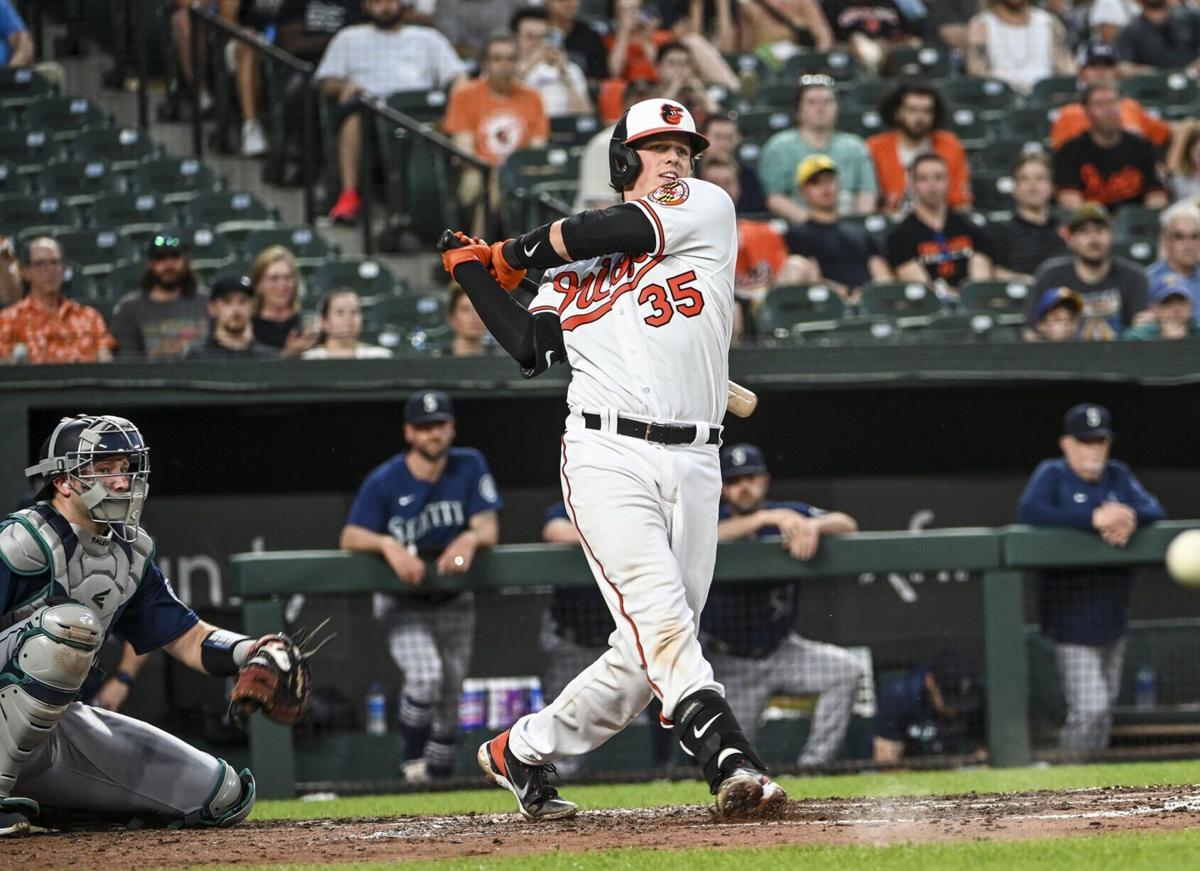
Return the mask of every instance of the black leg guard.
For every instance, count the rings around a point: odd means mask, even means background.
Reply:
[[[702,690],[684,698],[676,709],[673,731],[683,751],[700,765],[714,795],[718,792],[721,782],[745,760],[759,770],[765,772],[766,767],[743,733],[725,699],[713,690]]]

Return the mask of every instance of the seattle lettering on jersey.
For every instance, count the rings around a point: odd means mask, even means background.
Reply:
[[[446,500],[426,504],[418,516],[406,518],[394,516],[389,520],[388,529],[393,536],[404,543],[416,543],[432,530],[447,528],[459,530],[465,527],[466,521],[463,502]]]

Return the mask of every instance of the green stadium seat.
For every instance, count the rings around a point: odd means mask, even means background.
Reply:
[[[950,109],[945,127],[959,137],[966,151],[973,152],[985,146],[991,140],[995,127],[994,122],[985,118],[974,109],[961,107]]]
[[[336,248],[310,226],[285,226],[253,230],[243,239],[242,250],[247,259],[253,260],[266,246],[281,245],[289,249],[296,259],[299,266],[304,269],[317,267],[338,253]]]
[[[134,169],[137,165],[160,155],[161,149],[148,134],[135,128],[102,128],[82,131],[71,143],[72,151],[78,160],[103,160],[109,162],[114,170],[123,172]]]
[[[539,212],[536,196],[539,191],[556,190],[577,184],[582,149],[569,149],[558,147],[522,149],[510,155],[501,167],[500,182],[502,197],[502,218],[507,232],[514,236],[541,224],[537,219]]]
[[[1114,255],[1128,259],[1143,267],[1154,263],[1158,257],[1157,244],[1154,238],[1142,237],[1132,237],[1114,241],[1113,250]]]
[[[25,195],[30,193],[33,187],[31,177],[21,175],[18,171],[16,164],[6,161],[0,160],[0,196]]]
[[[1170,108],[1189,110],[1197,103],[1197,82],[1182,71],[1172,71],[1137,76],[1125,79],[1120,84],[1120,94],[1137,100],[1145,107],[1165,115]]]
[[[828,344],[892,343],[899,339],[900,330],[892,319],[882,316],[859,316],[839,321],[833,331],[827,334],[818,334],[818,339]]]
[[[948,51],[938,47],[925,45],[917,46],[898,44],[890,47],[884,66],[887,76],[929,79],[942,79],[954,75],[953,61]]]
[[[959,77],[941,81],[941,90],[952,112],[957,109],[970,109],[982,119],[988,121],[998,120],[1018,104],[1017,95],[1007,83],[998,79],[971,77]]]
[[[1020,138],[1014,139],[1004,138],[986,144],[971,156],[972,169],[1010,172],[1017,159],[1027,152],[1040,152],[1049,155],[1040,141],[1026,141]]]
[[[1038,81],[1034,85],[1029,100],[1029,105],[1041,108],[1059,107],[1078,100],[1080,90],[1077,78],[1073,75],[1055,75]]]
[[[386,295],[369,300],[364,298],[363,312],[365,329],[371,333],[396,332],[406,336],[414,328],[439,329],[446,326],[446,301],[443,295],[424,294],[408,296],[400,295]]]
[[[1149,239],[1156,239],[1161,233],[1160,217],[1163,210],[1136,205],[1126,205],[1118,209],[1114,217],[1113,231],[1116,239],[1129,239],[1137,237]]]
[[[1013,109],[998,123],[998,134],[1001,138],[1013,140],[1038,141],[1045,143],[1049,141],[1055,110],[1039,106],[1027,106]]]
[[[1022,282],[1013,282],[998,280],[965,281],[959,288],[960,296],[959,308],[965,313],[973,315],[978,314],[991,316],[1000,325],[1023,324],[1025,320],[1025,306],[1032,289]]]
[[[838,128],[844,132],[851,133],[866,138],[885,131],[885,126],[878,110],[874,108],[867,108],[859,112],[848,109],[839,111]]]
[[[106,273],[118,263],[137,259],[140,253],[134,243],[115,230],[105,229],[82,229],[78,230],[56,230],[50,233],[59,243],[63,250],[64,258],[74,264],[82,275],[91,276]],[[27,239],[30,234],[23,234]]]
[[[82,223],[78,210],[71,206],[62,198],[51,196],[28,195],[24,196],[13,195],[0,198],[0,227],[15,229],[23,235],[31,233],[42,233],[56,228],[63,229],[79,227]]]
[[[960,343],[985,339],[987,334],[993,329],[995,323],[992,317],[986,314],[941,313],[925,323],[915,324],[901,330],[899,338],[903,341],[909,341],[919,343]]]
[[[777,286],[767,294],[755,318],[760,333],[766,336],[782,339],[798,333],[833,329],[845,313],[845,304],[835,291],[826,285],[817,283]]]
[[[0,109],[11,111],[29,104],[54,93],[54,86],[39,73],[27,68],[2,67],[0,71]]]
[[[174,208],[154,194],[142,193],[120,193],[98,197],[91,206],[91,217],[94,224],[101,227],[118,228],[127,235],[141,239],[159,232],[177,223],[178,216]]]
[[[431,122],[440,121],[444,116],[448,99],[446,91],[437,89],[430,90],[402,91],[387,95],[386,105],[419,121]]]
[[[60,141],[74,140],[85,128],[107,128],[113,125],[113,116],[105,109],[85,98],[65,96],[50,96],[37,100],[24,108],[23,125],[33,128],[41,128],[51,132],[54,139]]]
[[[355,257],[327,261],[316,268],[308,278],[307,288],[311,296],[321,296],[338,287],[350,287],[363,297],[372,299],[402,294],[403,285],[399,284],[390,269],[380,261],[368,258]]]
[[[895,82],[886,79],[870,78],[863,78],[839,83],[837,89],[840,112],[860,112],[872,109],[877,109],[885,95],[895,87]]]
[[[754,105],[761,108],[787,112],[790,118],[795,112],[799,86],[798,82],[792,81],[785,81],[775,82],[766,82],[759,86],[755,94]]]
[[[130,175],[132,190],[141,193],[153,193],[162,197],[166,202],[174,204],[186,202],[198,194],[219,191],[224,186],[220,176],[206,164],[194,158],[162,157],[145,162],[135,167]]]
[[[857,78],[861,75],[861,71],[848,51],[840,49],[835,49],[828,51],[806,50],[789,58],[778,73],[774,74],[773,78],[778,81],[798,81],[802,75],[827,75],[836,80],[848,80]]]
[[[66,144],[55,142],[50,131],[39,129],[18,128],[0,135],[0,160],[13,164],[21,174],[32,174],[40,172],[45,166],[53,161],[66,159],[67,149]]]
[[[863,286],[859,307],[866,316],[880,316],[893,319],[900,328],[923,325],[942,312],[942,305],[933,289],[921,283],[897,281],[876,281]]]
[[[147,268],[144,261],[131,261],[114,267],[105,274],[97,276],[96,298],[108,301],[110,306],[114,306],[124,295],[140,289],[140,283]]]
[[[44,194],[62,197],[71,205],[89,205],[103,195],[124,193],[126,186],[125,177],[119,173],[113,172],[105,161],[65,161],[48,165],[37,177],[41,190]]]
[[[191,199],[183,205],[184,222],[193,227],[209,226],[226,235],[234,234],[239,241],[254,230],[274,227],[279,219],[275,210],[262,202],[251,193],[242,191],[204,192]]]
[[[887,216],[883,214],[872,214],[870,215],[849,215],[840,217],[839,222],[844,225],[855,227],[870,233],[882,246],[893,225]]]
[[[602,127],[601,123],[595,116],[585,115],[583,116],[567,116],[551,118],[550,123],[551,132],[550,141],[552,145],[562,147],[584,146]]]
[[[1006,169],[1004,170],[982,170],[974,172],[971,178],[971,186],[975,209],[988,214],[1012,212],[1015,207],[1012,197],[1013,179]]]
[[[790,109],[786,110],[781,108],[751,108],[737,113],[737,120],[740,133],[744,140],[762,145],[775,133],[791,128],[793,124],[793,114]]]

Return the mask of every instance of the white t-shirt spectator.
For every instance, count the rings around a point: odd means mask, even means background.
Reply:
[[[525,85],[537,91],[540,96],[547,117],[554,118],[573,115],[569,108],[569,91],[567,83],[560,74],[557,68],[547,62],[539,62],[528,71],[522,80]],[[587,94],[587,83],[583,72],[575,62],[568,61],[565,70],[566,75],[578,93]]]
[[[616,125],[611,125],[596,133],[588,142],[581,156],[579,185],[575,203],[575,211],[603,208],[620,202],[620,197],[610,186],[609,144]]]
[[[1140,13],[1136,3],[1131,0],[1095,0],[1089,13],[1089,23],[1092,28],[1096,28],[1104,24],[1112,24],[1119,28],[1124,26],[1134,17]]]
[[[416,25],[407,25],[397,30],[386,31],[369,24],[346,27],[334,36],[322,58],[316,73],[317,80],[331,78],[344,79],[361,86],[371,95],[382,96],[398,91],[410,91],[445,87],[455,78],[465,72],[466,68],[447,39],[435,29]]]

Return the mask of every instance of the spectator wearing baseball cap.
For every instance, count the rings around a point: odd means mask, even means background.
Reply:
[[[1053,645],[1067,705],[1067,718],[1059,737],[1060,750],[1072,757],[1100,752],[1108,746],[1114,704],[1118,695],[1130,616],[1131,568],[1097,566],[1085,568],[1047,569],[1034,573],[1042,632]],[[1042,461],[1033,473],[1018,503],[1017,522],[1035,526],[1095,531],[1109,546],[1124,547],[1139,527],[1165,518],[1166,514],[1158,500],[1148,492],[1124,463],[1109,458],[1113,439],[1111,416],[1105,407],[1087,402],[1070,408],[1064,416],[1059,444],[1063,457]]]
[[[834,79],[823,75],[802,76],[796,104],[795,127],[775,133],[765,143],[757,168],[767,197],[768,210],[792,224],[804,222],[808,216],[806,203],[797,181],[797,169],[806,158],[818,154],[827,155],[839,167],[840,195],[839,209],[842,214],[868,214],[874,211],[878,190],[875,172],[866,145],[860,136],[837,130],[838,104]]]
[[[1195,317],[1195,295],[1182,285],[1160,284],[1151,293],[1151,305],[1149,310],[1154,319],[1129,328],[1121,338],[1135,340],[1152,340],[1159,339],[1170,340],[1200,337],[1200,324]]]
[[[111,327],[118,344],[118,357],[158,360],[183,358],[192,347],[203,344],[209,333],[208,297],[198,289],[198,283],[189,261],[187,247],[178,235],[164,231],[149,239],[146,251],[146,269],[142,276],[140,289],[130,292],[120,299],[115,308]]]
[[[828,155],[818,154],[806,158],[797,169],[797,182],[809,207],[807,220],[789,228],[785,238],[791,252],[806,259],[810,274],[806,282],[827,284],[844,299],[850,299],[861,286],[874,279],[889,279],[891,275],[882,247],[875,238],[864,230],[841,222],[839,212],[840,190],[840,174],[834,161]]]
[[[254,284],[248,275],[231,273],[216,277],[210,288],[209,313],[212,319],[212,330],[204,343],[190,349],[187,355],[188,359],[218,359],[231,360],[274,359],[279,357],[279,350],[255,340],[252,325],[254,306]]]
[[[1113,237],[1110,214],[1101,204],[1087,203],[1072,212],[1067,223],[1067,243],[1072,255],[1049,260],[1038,270],[1026,308],[1027,323],[1035,324],[1034,310],[1048,289],[1065,287],[1080,295],[1084,302],[1084,321],[1105,321],[1112,330],[1118,333],[1133,324],[1136,317],[1147,307],[1148,287],[1145,273],[1133,263],[1112,254]]]
[[[1077,78],[1080,88],[1102,83],[1115,84],[1119,82],[1119,59],[1115,48],[1109,44],[1095,40],[1086,44],[1080,51],[1080,67]],[[1171,125],[1146,111],[1139,101],[1130,97],[1122,97],[1119,102],[1121,125],[1124,129],[1143,136],[1159,149],[1166,147],[1172,136]],[[1072,139],[1090,130],[1091,122],[1081,103],[1076,101],[1067,104],[1059,109],[1051,130],[1051,147],[1056,150]]]
[[[850,719],[854,697],[862,669],[856,658],[840,647],[803,638],[794,629],[797,605],[796,584],[789,582],[741,582],[714,584],[701,617],[700,636],[717,680],[726,685],[726,699],[749,739],[753,742],[762,710],[773,693],[818,694],[811,732],[797,762],[802,766],[824,766],[837,757]],[[785,551],[796,560],[809,560],[816,554],[822,536],[857,532],[857,521],[841,512],[825,512],[804,502],[767,500],[770,477],[762,451],[752,444],[735,444],[723,449],[720,459],[723,484],[718,526],[718,541],[757,540],[778,536]]]
[[[1032,317],[1032,325],[1026,332],[1025,337],[1027,341],[1051,342],[1066,342],[1078,340],[1080,336],[1084,303],[1080,296],[1066,287],[1048,288],[1038,301]]]

